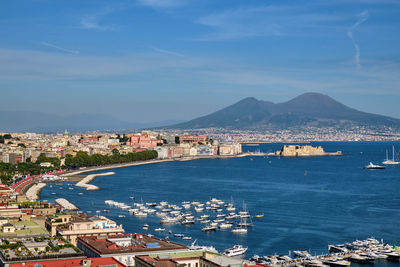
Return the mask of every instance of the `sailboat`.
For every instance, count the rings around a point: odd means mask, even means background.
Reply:
[[[399,161],[395,161],[394,156],[395,152],[394,149],[394,145],[392,148],[392,160],[388,159],[388,150],[386,150],[386,160],[382,162],[382,164],[389,165],[395,165],[400,164],[400,162]]]

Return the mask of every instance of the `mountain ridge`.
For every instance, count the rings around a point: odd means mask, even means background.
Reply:
[[[308,92],[298,96],[288,101],[280,103],[274,103],[269,101],[259,100],[253,97],[247,97],[231,105],[210,114],[182,123],[166,127],[171,129],[176,128],[178,129],[213,128],[252,129],[262,127],[276,127],[283,128],[295,126],[317,126],[317,127],[346,125],[391,126],[400,128],[400,119],[360,111],[347,106],[341,103],[327,95],[312,92]]]

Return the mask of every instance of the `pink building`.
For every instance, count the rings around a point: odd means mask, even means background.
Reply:
[[[131,136],[127,142],[127,145],[129,145],[133,147],[147,148],[151,148],[155,147],[159,144],[163,144],[163,140],[154,139],[153,140],[149,134],[144,134],[140,135],[137,135]]]

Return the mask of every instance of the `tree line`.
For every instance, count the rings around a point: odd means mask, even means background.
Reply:
[[[23,178],[19,178],[15,180],[13,178],[16,174],[23,175],[37,175],[43,173],[48,172],[62,168],[98,166],[112,164],[146,160],[155,159],[158,155],[157,151],[145,151],[132,153],[132,152],[125,154],[120,154],[117,149],[114,149],[111,155],[101,155],[99,154],[89,155],[85,152],[81,151],[77,152],[75,156],[68,154],[65,159],[65,165],[61,166],[61,161],[57,158],[48,157],[43,153],[37,158],[36,162],[23,162],[16,164],[0,162],[0,175],[1,183],[9,185]],[[54,165],[51,167],[44,167],[39,164],[43,162],[49,162]]]
[[[105,155],[97,154],[89,155],[82,151],[77,152],[75,156],[68,154],[65,159],[65,167],[73,167],[77,166],[82,167],[98,166],[112,164],[129,162],[136,161],[148,160],[157,158],[158,154],[157,151],[149,150],[148,151],[136,152],[135,153],[131,152],[126,154],[120,154],[117,149],[114,149],[111,155]]]

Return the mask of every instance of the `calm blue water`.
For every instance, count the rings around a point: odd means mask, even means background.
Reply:
[[[400,143],[376,142],[369,143],[353,142],[333,142],[329,143],[311,143],[315,145],[322,145],[326,151],[342,150],[345,156],[297,158],[259,157],[250,157],[227,159],[208,159],[180,162],[172,162],[115,169],[116,175],[97,178],[91,182],[101,188],[97,191],[89,191],[73,186],[75,190],[69,190],[66,183],[45,187],[41,192],[41,199],[51,201],[62,196],[77,205],[82,211],[93,213],[97,210],[109,209],[108,217],[122,224],[127,232],[146,232],[141,228],[146,222],[151,226],[148,232],[164,238],[168,233],[158,233],[153,230],[160,226],[158,217],[137,218],[122,210],[105,205],[103,201],[108,199],[132,204],[131,196],[136,196],[136,201],[151,202],[167,201],[174,204],[179,204],[183,201],[199,201],[204,202],[213,197],[229,202],[232,197],[237,207],[241,207],[244,200],[252,215],[264,213],[264,219],[253,219],[254,227],[245,235],[234,235],[229,230],[205,233],[200,230],[203,225],[197,223],[191,226],[172,225],[164,227],[176,233],[182,233],[197,238],[200,245],[212,245],[221,250],[239,244],[250,247],[247,255],[287,254],[289,250],[310,250],[314,255],[326,252],[328,244],[341,243],[372,236],[389,242],[400,241],[400,166],[388,166],[386,170],[364,170],[363,166],[370,162],[379,163],[385,158],[385,151],[394,145],[399,151]],[[260,150],[264,152],[271,152],[279,149],[282,144],[261,144],[257,146],[244,146],[243,150]],[[188,244],[191,242],[171,237],[176,241]],[[117,218],[121,214],[125,214],[126,218]]]

